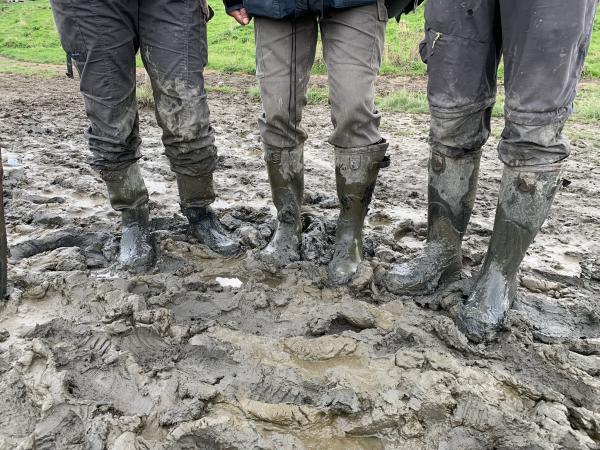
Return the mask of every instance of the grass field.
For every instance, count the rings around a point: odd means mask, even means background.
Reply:
[[[44,64],[63,64],[65,59],[54,24],[48,0],[31,0],[23,3],[0,4],[0,56],[12,59],[14,63],[0,60],[0,72],[7,72],[45,76],[52,75],[42,66],[23,65],[16,61],[21,61]],[[216,13],[208,28],[209,50],[209,69],[225,72],[254,73],[254,47],[253,26],[241,27],[225,14],[220,2],[216,0],[212,2]],[[382,75],[425,76],[425,67],[418,56],[418,44],[422,37],[423,21],[422,8],[418,13],[405,16],[399,24],[392,20],[387,27],[386,43]],[[377,98],[378,107],[383,110],[416,113],[428,113],[427,100],[424,93],[400,90],[382,98]],[[575,119],[587,121],[600,120],[600,84],[592,81],[581,88],[576,103]],[[600,14],[595,21],[595,31],[584,71],[584,79],[600,79]],[[328,96],[327,88],[310,88],[309,103],[326,103]],[[151,106],[152,100],[151,91],[146,92],[142,89],[139,93],[141,105]],[[321,75],[326,71],[319,51],[313,72]],[[494,116],[503,115],[503,98],[499,97]],[[251,89],[247,95],[258,100],[258,89]]]
[[[64,53],[61,48],[54,25],[48,0],[31,0],[23,3],[0,4],[0,55],[18,60],[42,63],[61,64],[64,60]],[[254,73],[254,47],[252,26],[246,27],[237,26],[232,19],[225,14],[220,1],[212,1],[216,14],[208,29],[210,51],[209,68],[220,71]],[[418,13],[405,16],[399,24],[392,20],[387,29],[387,39],[384,62],[382,70],[382,74],[417,75],[425,75],[425,67],[420,60],[417,49],[422,36],[423,23],[422,8]],[[592,43],[584,74],[585,78],[600,78],[600,17],[597,16],[595,26],[596,34]],[[325,69],[320,56],[314,68],[315,73],[324,73]]]

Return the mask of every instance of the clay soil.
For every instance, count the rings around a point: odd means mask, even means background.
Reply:
[[[386,113],[381,128],[391,143],[392,166],[381,173],[366,228],[366,262],[350,287],[331,290],[325,283],[326,265],[331,255],[337,207],[331,149],[326,140],[331,128],[327,106],[308,106],[304,121],[310,135],[307,146],[303,260],[279,271],[262,264],[255,255],[273,233],[274,217],[256,124],[261,106],[245,94],[211,93],[210,102],[220,155],[216,210],[229,231],[244,243],[243,255],[225,260],[192,240],[179,210],[174,178],[162,150],[161,134],[151,111],[141,111],[144,156],[141,165],[151,196],[151,209],[158,260],[155,269],[142,275],[120,271],[114,263],[119,240],[119,216],[110,209],[102,181],[88,166],[84,131],[87,124],[76,81],[0,75],[0,130],[5,168],[6,212],[11,253],[9,298],[0,308],[0,449],[595,449],[600,448],[600,142],[597,125],[571,123],[567,129],[574,147],[554,209],[523,263],[517,301],[496,341],[481,346],[470,343],[453,324],[454,307],[467,296],[488,246],[501,172],[495,149],[502,123],[494,122],[494,136],[486,146],[475,211],[464,243],[464,268],[461,279],[426,297],[396,297],[377,281],[390,264],[410,259],[423,247],[426,227],[427,116]],[[209,84],[236,83],[236,78],[211,74]]]

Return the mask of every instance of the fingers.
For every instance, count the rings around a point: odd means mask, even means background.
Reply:
[[[241,9],[229,12],[229,15],[233,17],[239,24],[244,26],[249,24],[250,20],[250,18],[245,8],[241,8]]]

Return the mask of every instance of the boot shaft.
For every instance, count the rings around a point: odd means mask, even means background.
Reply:
[[[429,240],[434,241],[445,240],[460,244],[468,225],[473,208],[476,194],[481,155],[481,149],[460,157],[452,158],[432,150],[429,165],[428,202],[428,232]]]
[[[180,174],[176,174],[182,212],[185,214],[188,209],[193,208],[206,208],[215,201],[216,196],[214,190],[213,173],[199,176],[193,176]]]
[[[516,274],[528,248],[541,228],[548,215],[559,185],[561,170],[560,163],[546,166],[514,168],[505,166],[501,183],[493,231],[484,267],[494,264],[502,269],[505,274],[510,275]]]
[[[124,169],[113,171],[102,171],[100,174],[107,186],[110,203],[115,210],[120,211],[136,208],[148,202],[148,193],[137,161]]]
[[[336,186],[342,212],[353,210],[357,213],[362,214],[362,221],[367,212],[368,206],[372,198],[379,170],[389,166],[390,161],[386,154],[389,144],[383,141],[380,143],[365,147],[349,148],[335,148],[335,157]]]
[[[303,146],[292,148],[275,148],[265,146],[265,160],[274,204],[278,212],[278,219],[280,222],[291,223],[299,222],[300,216],[301,206],[303,202],[304,188],[304,171]]]

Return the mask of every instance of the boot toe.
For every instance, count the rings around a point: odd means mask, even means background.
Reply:
[[[463,304],[459,309],[456,319],[457,326],[471,342],[479,343],[491,340],[499,330],[503,321],[503,317],[497,317],[493,316],[487,312],[481,311],[479,308]]]
[[[214,251],[224,256],[235,256],[239,254],[241,250],[241,245],[236,241],[231,239],[221,234],[218,238],[209,243],[209,247]]]
[[[154,252],[152,246],[146,243],[144,243],[133,249],[129,248],[125,249],[122,248],[118,258],[118,263],[121,268],[130,270],[134,269],[141,270],[151,267],[154,261]]]
[[[434,292],[437,287],[439,282],[439,278],[438,274],[432,276],[420,270],[412,264],[408,263],[395,266],[384,278],[384,285],[389,292],[398,295],[425,295]]]
[[[329,266],[329,281],[331,285],[338,286],[348,284],[357,273],[359,266],[359,262],[348,261],[341,263],[332,261]]]

